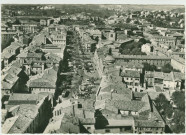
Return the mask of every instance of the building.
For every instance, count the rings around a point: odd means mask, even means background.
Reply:
[[[142,80],[141,79],[141,75],[139,71],[127,70],[125,70],[121,72],[121,76],[123,80],[123,84],[124,82],[127,86],[127,88],[131,89],[133,91],[137,92],[141,92],[140,89],[140,85]]]
[[[182,58],[177,56],[173,56],[171,59],[171,65],[172,65],[174,69],[180,70],[182,73],[185,73],[185,60]]]
[[[74,133],[76,134],[81,133],[80,127],[80,123],[78,118],[73,116],[71,116],[67,114],[64,113],[62,114],[58,117],[53,117],[51,118],[49,123],[46,128],[44,132],[44,134],[57,133],[65,133],[69,134],[70,133]]]
[[[116,41],[124,41],[129,37],[123,32],[125,31],[116,31]]]
[[[30,94],[15,94],[11,95],[8,102],[6,106],[6,110],[7,108],[10,114],[11,112],[11,117],[7,118],[3,125],[2,130],[2,132],[6,134],[25,133],[42,133],[46,126],[51,116],[51,99],[49,96],[49,95],[43,93],[43,94],[38,95]]]
[[[1,42],[2,50],[8,46],[9,44],[10,46],[10,44],[13,40],[14,36],[19,35],[17,36],[24,34],[22,32],[16,31],[2,31],[1,34]]]
[[[131,14],[130,17],[130,19],[136,18],[137,16],[137,14]]]
[[[28,52],[24,52],[20,53],[20,54],[16,56],[18,61],[22,64],[26,63],[28,61],[35,61],[42,60],[43,53],[42,55],[42,53]]]
[[[40,20],[40,25],[42,26],[46,26],[47,25],[47,21],[43,19]]]
[[[132,92],[130,89],[126,88],[125,84],[122,83],[118,76],[120,74],[116,74],[113,72],[102,77],[102,79],[99,87],[96,94],[96,99],[95,108],[97,111],[96,115],[95,113],[96,118],[95,133],[150,133],[164,133],[165,131],[165,123],[153,103],[151,103],[151,100],[148,94],[144,93],[142,93],[136,94],[136,92]]]
[[[89,100],[79,99],[78,100],[68,99],[63,101],[54,108],[53,112],[53,116],[54,118],[56,117],[63,116],[65,112],[65,114],[73,116],[78,118],[80,123],[83,127],[83,133],[94,133],[95,127],[95,119],[94,115],[95,111],[93,104],[94,106],[94,102],[93,100]]]
[[[171,58],[169,58],[165,56],[156,56],[140,55],[120,55],[116,56],[112,56],[114,57],[116,61],[121,61],[125,62],[129,63],[127,62],[142,63],[147,63],[151,65],[156,65],[154,66],[160,67],[165,65],[169,63],[171,63]]]
[[[57,72],[57,71],[52,68],[48,69],[46,69],[43,74],[40,78],[32,79],[30,80],[28,84],[29,86],[29,91],[34,94],[43,93],[41,92],[51,93],[53,95],[55,94],[56,88]]]
[[[154,51],[153,48],[153,46],[151,44],[147,43],[148,44],[143,44],[141,47],[141,51],[147,53],[147,54]]]
[[[103,35],[107,40],[114,41],[116,40],[116,34],[114,30],[103,30]]]
[[[171,92],[171,91],[178,90],[184,90],[185,82],[184,74],[180,72],[173,72],[167,73],[159,72],[145,71],[145,75],[144,77],[146,85],[145,84],[146,88],[152,88],[158,86],[161,90],[166,91],[167,91],[167,90]]]
[[[21,24],[19,25],[12,25],[12,28],[17,31],[17,30],[24,31],[29,33],[33,33],[37,31],[37,25],[35,24],[24,24],[26,25]]]
[[[24,71],[20,68],[14,67],[16,66],[12,66],[8,68],[2,70],[1,86],[1,90],[4,95],[10,95],[12,93],[21,91],[20,90],[20,85],[26,83],[26,82],[28,78],[29,77],[25,76]]]
[[[162,44],[166,44],[172,47],[175,47],[176,45],[176,37],[160,36],[153,36],[153,39],[159,44],[157,45]]]
[[[99,30],[88,29],[87,32],[91,35],[93,39],[96,39],[97,37],[101,39],[102,37],[102,32]]]

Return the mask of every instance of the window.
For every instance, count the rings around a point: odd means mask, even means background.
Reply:
[[[113,37],[113,34],[111,34],[110,37]]]
[[[110,133],[110,129],[106,129],[105,131],[106,133]]]

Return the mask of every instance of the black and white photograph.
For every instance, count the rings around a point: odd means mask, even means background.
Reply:
[[[4,134],[171,134],[185,134],[185,7],[184,3],[172,4],[156,4],[144,3],[140,4],[114,3],[90,3],[85,4],[81,3],[77,4],[69,3],[33,3],[1,3],[1,116],[1,133]]]

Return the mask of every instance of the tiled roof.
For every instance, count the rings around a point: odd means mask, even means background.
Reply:
[[[22,69],[14,66],[10,66],[12,67],[7,71],[7,73],[18,76],[19,74],[22,70]]]
[[[9,133],[9,131],[18,118],[18,116],[16,116],[6,119],[5,123],[2,125],[2,133],[7,134]]]
[[[26,129],[27,129],[30,124],[38,114],[38,109],[36,105],[32,105],[24,104],[19,106],[21,107],[19,108],[17,113],[19,117],[18,118],[15,122],[13,126],[12,126],[8,132],[8,133],[12,134],[10,133],[24,133]]]
[[[173,72],[174,79],[175,81],[178,80],[185,80],[185,74],[180,72]]]
[[[159,78],[163,79],[164,78],[163,73],[164,72],[154,72],[154,78]]]
[[[135,123],[135,127],[146,127],[144,128],[151,127],[165,127],[165,124],[163,122],[159,122],[148,120],[136,120]]]
[[[154,36],[154,38],[165,39],[169,39],[176,40],[176,37],[172,37],[164,36]]]
[[[154,76],[154,72],[150,71],[146,71],[145,74],[145,78],[153,78]]]
[[[79,118],[80,122],[83,124],[87,125],[91,124],[95,124],[95,119],[93,118]]]
[[[18,79],[18,77],[12,74],[9,73],[7,74],[3,77],[2,76],[3,81],[10,83],[15,83]]]
[[[150,118],[149,116],[148,120],[138,120],[140,119],[135,120],[135,126],[138,127],[165,127],[165,123],[163,119],[162,118],[154,105],[154,103],[152,103],[152,108],[153,112],[150,112]]]
[[[13,55],[14,57],[14,54],[6,52],[4,52],[1,54],[1,58],[6,59],[10,59]]]
[[[32,67],[33,68],[42,68],[42,64],[38,64],[34,63]]]
[[[139,71],[127,70],[123,71],[125,72],[121,72],[121,76],[124,77],[129,77],[136,78],[140,78],[140,74]]]
[[[133,96],[137,98],[141,98],[147,93],[139,92],[133,92]]]
[[[143,106],[144,108],[145,102],[137,101],[130,101],[116,100],[112,100],[110,101],[109,101],[105,104],[109,106],[108,107],[111,105],[119,109],[120,110],[129,111],[133,111],[138,112]]]
[[[55,84],[53,84],[49,81],[41,78],[34,80],[30,82],[29,87],[36,88],[55,88]]]
[[[173,81],[173,77],[172,73],[163,73],[164,78],[163,76],[164,81]]]
[[[60,117],[56,117],[52,118],[51,122],[49,122],[49,123],[45,129],[46,130],[42,133],[46,134],[53,133],[58,130],[60,129],[64,115],[63,113]]]
[[[39,99],[37,95],[36,97],[36,94],[22,94],[14,93],[14,94],[10,96],[9,100],[9,104],[10,102],[19,101],[27,101],[32,100],[30,101],[35,101],[35,102]]]
[[[4,90],[2,89],[6,89],[10,90],[12,88],[13,84],[11,83],[7,83],[9,82],[2,81],[1,84],[1,89]]]
[[[6,52],[10,50],[14,50],[12,51],[19,49],[21,47],[17,45],[11,44],[11,45],[7,47],[2,51],[5,52]]]
[[[108,55],[105,57],[105,61],[108,62],[114,62],[116,60],[111,56],[113,55]]]
[[[154,87],[157,93],[158,92],[162,92],[162,89],[158,86],[154,86]]]
[[[156,56],[152,55],[154,56],[148,55],[118,55],[113,57],[116,59],[138,59],[145,60],[143,59],[148,60],[161,60],[162,59],[168,60],[172,59],[166,56]]]

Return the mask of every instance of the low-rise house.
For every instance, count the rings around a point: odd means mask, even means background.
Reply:
[[[153,39],[159,44],[166,44],[172,47],[175,47],[176,45],[176,37],[160,36],[153,36]]]
[[[98,38],[102,38],[102,32],[99,30],[88,29],[87,32],[94,38],[92,39],[96,39],[98,36]]]
[[[153,87],[154,87],[154,72],[150,71],[145,71],[145,76],[144,76],[146,88]]]
[[[119,83],[116,79],[111,73],[109,78],[109,76],[102,78],[102,80],[100,84],[100,86],[97,93],[97,97],[102,96],[102,98],[97,98],[96,99],[95,107],[97,113],[95,114],[96,118],[95,133],[164,133],[165,131],[165,123],[164,121],[155,107],[154,104],[151,104],[151,100],[148,94],[145,93],[135,94],[137,92],[132,92],[121,85],[119,85]],[[121,96],[113,96],[115,92],[115,94],[126,96],[125,97],[125,98]],[[104,96],[108,95],[110,94],[109,98],[103,98]],[[114,84],[115,88],[111,87],[112,84]],[[115,87],[117,86],[118,88]]]
[[[140,82],[141,84],[140,77],[140,72],[131,70],[125,70],[121,72],[121,76],[123,79],[123,83],[124,83],[128,86],[126,87],[132,90],[133,91],[134,91],[138,92],[136,91],[140,92]]]
[[[172,56],[171,60],[171,64],[175,70],[176,69],[179,70],[183,73],[185,73],[185,59],[182,58],[177,56]]]
[[[1,89],[4,94],[9,95],[10,93],[19,92],[20,92],[20,89],[19,89],[21,85],[23,85],[27,82],[28,78],[28,77],[22,69],[14,66],[11,66],[10,68],[2,70],[2,76],[1,80],[2,78],[1,82],[2,86]]]
[[[147,54],[153,52],[153,46],[151,44],[147,43],[145,45],[144,43],[141,47],[141,51],[147,53]]]
[[[164,91],[169,90],[169,91],[177,89],[177,90],[181,90],[184,89],[185,83],[184,74],[180,72],[173,72],[167,73],[151,71],[146,71],[145,74],[145,78],[146,88],[150,88],[154,87],[155,89],[156,85],[160,89]]]
[[[143,36],[143,31],[139,30],[134,30],[133,33],[134,35]]]
[[[29,91],[34,94],[36,94],[44,92],[51,93],[53,95],[55,94],[56,86],[57,75],[57,71],[52,68],[48,69],[46,69],[43,74],[40,78],[33,79],[29,81],[28,85],[29,87]]]
[[[116,34],[114,30],[104,30],[103,33],[103,35],[107,40],[114,41],[116,40]]]
[[[40,20],[40,25],[42,26],[46,26],[47,25],[47,21],[43,19]]]
[[[50,120],[50,121],[45,130],[43,133],[45,134],[54,133],[74,133],[76,134],[81,133],[80,127],[80,123],[78,118],[73,116],[71,116],[67,114],[64,113],[58,117],[52,117]]]
[[[43,53],[28,52],[27,52],[24,52],[20,53],[17,57],[17,61],[18,59],[20,63],[23,64],[27,62],[27,61],[31,61],[36,60],[34,61],[41,60],[42,60]]]
[[[14,54],[6,52],[5,52],[1,54],[1,58],[3,66],[3,67],[7,67],[14,59]]]
[[[53,115],[54,117],[58,117],[64,115],[63,113],[73,116],[78,118],[80,123],[81,123],[84,128],[83,131],[85,133],[94,133],[95,127],[94,128],[95,122],[94,114],[95,112],[94,105],[93,107],[94,101],[92,100],[88,100],[80,99],[76,100],[68,99],[63,101],[55,107],[53,111]]]
[[[116,34],[116,41],[124,41],[129,37],[123,32],[125,31],[117,31]]]

